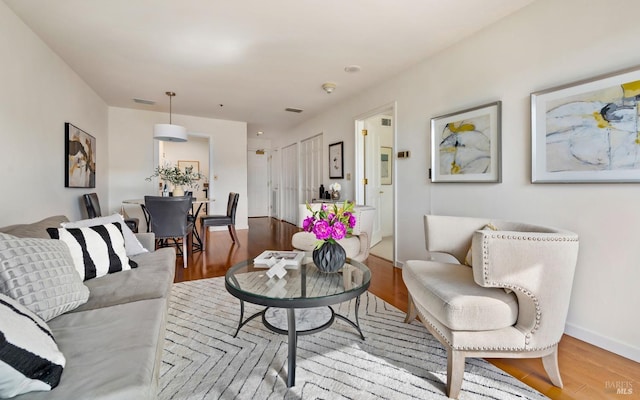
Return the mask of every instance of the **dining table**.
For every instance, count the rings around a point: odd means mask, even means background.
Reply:
[[[195,226],[198,217],[204,206],[206,212],[208,212],[208,204],[216,200],[212,198],[198,198],[194,197],[192,203],[191,209],[188,218],[194,223],[193,236],[193,251],[202,251],[202,240]],[[122,200],[123,205],[127,204],[129,205],[133,204],[141,207],[145,220],[147,226],[146,231],[151,232],[150,215],[146,209],[144,198],[137,198],[135,199]]]

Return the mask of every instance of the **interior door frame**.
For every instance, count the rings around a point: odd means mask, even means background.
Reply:
[[[208,195],[209,198],[214,198],[214,175],[215,177],[214,168],[214,145],[212,136],[208,134],[204,133],[192,132],[188,132],[187,135],[190,136],[208,139],[209,167],[209,173],[208,180],[209,184]],[[153,140],[153,164],[154,170],[159,166],[160,154],[160,145],[158,140]],[[154,187],[158,187],[159,178],[153,178]],[[212,212],[212,207],[209,207],[209,212]]]
[[[397,149],[397,101],[393,101],[388,103],[354,117],[355,153],[355,172],[354,189],[356,204],[364,204],[366,196],[363,181],[366,177],[364,168],[365,160],[365,143],[361,132],[364,126],[364,121],[369,118],[378,114],[387,113],[391,114],[393,119],[392,132],[392,136],[393,150]],[[393,185],[392,202],[392,224],[393,236],[392,257],[394,266],[398,265],[396,258],[397,250],[397,185]],[[395,158],[392,153],[391,161],[392,163],[392,181],[397,183],[396,173],[397,169],[396,167]]]

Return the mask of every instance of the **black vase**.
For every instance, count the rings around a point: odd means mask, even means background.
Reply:
[[[314,249],[312,256],[315,264],[318,269],[324,272],[336,272],[342,268],[346,260],[346,253],[343,247],[339,243],[326,242],[318,249]]]

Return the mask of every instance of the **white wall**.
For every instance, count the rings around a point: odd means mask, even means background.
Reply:
[[[531,184],[530,107],[530,93],[539,90],[640,64],[638,50],[640,2],[632,0],[609,0],[603,9],[602,3],[594,0],[539,0],[519,12],[440,53],[404,73],[336,106],[325,113],[293,129],[277,141],[280,146],[318,131],[324,131],[328,142],[345,140],[345,154],[353,154],[353,121],[356,116],[397,99],[397,151],[411,150],[411,158],[397,161],[397,253],[400,260],[425,257],[422,213],[484,216],[557,226],[575,231],[580,235],[581,247],[567,323],[567,333],[640,362],[640,319],[636,317],[640,296],[637,286],[640,281],[640,247],[636,243],[640,237],[640,191],[636,184]],[[499,184],[430,184],[426,176],[429,164],[429,121],[432,117],[496,100],[503,101],[502,150],[503,182]],[[352,160],[346,156],[345,171],[353,172]],[[353,182],[341,182],[351,195]]]
[[[2,195],[0,199],[0,226],[18,223],[32,222],[52,215],[63,214],[73,220],[81,217],[80,198],[83,193],[94,191],[106,201],[108,194],[107,176],[108,172],[107,105],[1,1],[0,3],[0,52],[3,56],[0,65],[0,85],[2,92],[0,99],[0,140],[0,175],[2,179]],[[65,122],[70,122],[97,138],[97,154],[96,189],[64,188],[65,156]]]
[[[146,194],[157,193],[157,183],[148,182],[144,179],[152,174],[154,169],[154,151],[153,128],[154,124],[166,121],[169,116],[165,113],[109,107],[109,140],[111,149],[110,156],[110,191],[109,204],[111,211],[119,211],[122,200],[140,198]],[[247,144],[246,123],[172,114],[174,123],[185,126],[189,132],[209,135],[213,143],[214,151],[212,163],[212,172],[215,178],[210,184],[210,197],[217,199],[209,208],[209,214],[225,214],[228,196],[231,191],[240,193],[236,219],[236,229],[248,229],[247,210]]]
[[[247,141],[247,150],[252,151],[259,150],[263,150],[268,151],[271,149],[272,145],[272,141],[269,139],[252,138],[248,138]]]

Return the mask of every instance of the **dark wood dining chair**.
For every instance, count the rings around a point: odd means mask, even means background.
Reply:
[[[83,203],[85,207],[87,214],[88,218],[92,219],[102,216],[101,211],[100,205],[97,193],[89,193],[83,195]],[[135,233],[138,233],[139,218],[125,218],[124,221],[127,226]]]
[[[192,247],[191,238],[193,227],[193,223],[188,220],[188,214],[191,207],[192,200],[191,196],[166,197],[154,196],[145,196],[145,207],[150,217],[151,230],[155,235],[157,243],[160,247],[174,246],[178,249],[178,254],[183,257],[183,266],[187,269],[188,261],[188,250]],[[182,239],[180,244],[177,239]],[[170,239],[174,243],[169,243]]]
[[[239,246],[240,245],[235,228],[235,223],[236,211],[239,197],[239,193],[230,192],[229,195],[226,215],[205,215],[200,217],[201,233],[201,237],[203,249],[206,249],[206,232],[210,226],[227,226],[233,242]]]

